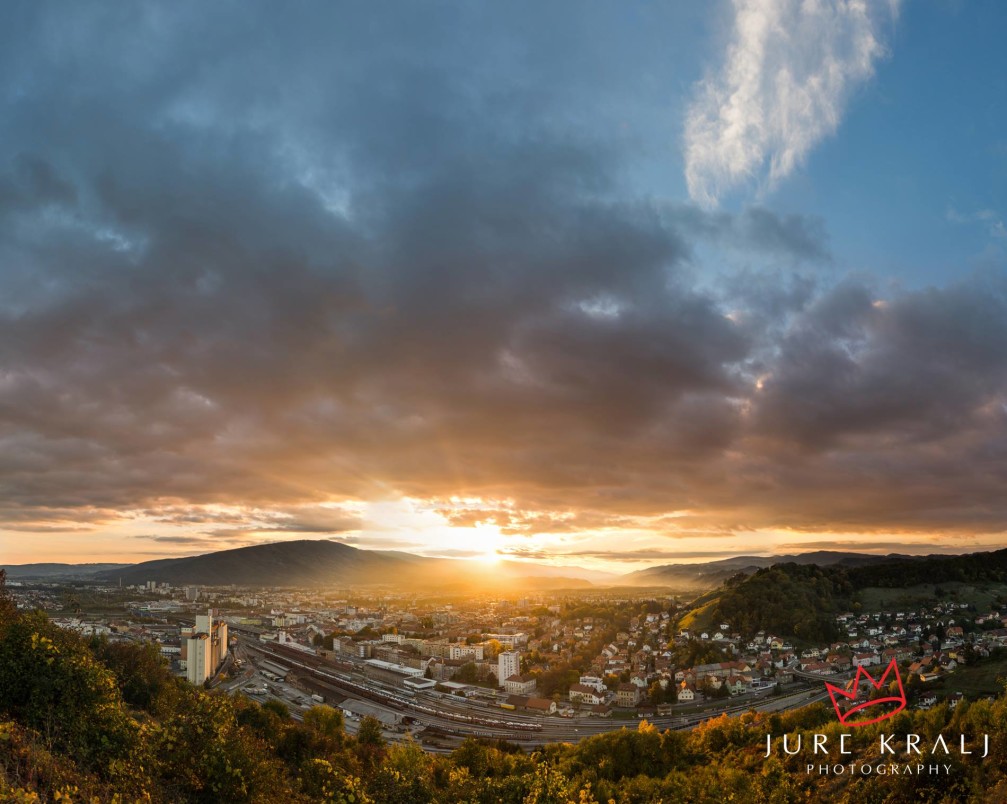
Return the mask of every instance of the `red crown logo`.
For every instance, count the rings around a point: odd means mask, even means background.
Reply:
[[[902,682],[895,659],[893,658],[877,682],[863,666],[859,666],[855,677],[851,683],[847,684],[848,689],[840,688],[826,682],[827,688],[839,721],[845,726],[866,726],[891,717],[906,708],[906,698]],[[854,705],[844,712],[837,701],[837,695],[849,701],[857,701],[861,677],[865,677],[876,690],[880,690],[890,674],[894,674],[899,695],[877,698]],[[879,710],[875,708],[886,704],[898,704],[895,708],[876,716],[858,720],[857,714],[869,715]]]

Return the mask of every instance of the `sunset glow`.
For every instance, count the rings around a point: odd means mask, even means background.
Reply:
[[[198,38],[186,35],[188,14],[115,10],[98,26],[83,8],[26,16],[5,44],[0,201],[0,549],[8,561],[134,561],[304,538],[463,560],[578,566],[619,573],[655,564],[819,550],[920,553],[973,551],[1002,544],[1007,523],[1007,294],[1003,127],[991,112],[958,127],[964,109],[992,108],[975,83],[948,84],[958,67],[925,56],[934,31],[982,46],[999,26],[955,11],[868,4],[725,4],[723,9],[660,3],[637,15],[614,5],[520,15],[479,3],[468,16],[427,9],[359,9],[303,24],[261,7],[246,24],[275,38],[275,53],[237,36],[225,11],[201,10]]]

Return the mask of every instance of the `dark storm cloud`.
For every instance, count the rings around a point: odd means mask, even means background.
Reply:
[[[891,293],[883,306],[869,287],[853,282],[830,287],[808,274],[830,257],[822,222],[756,208],[731,216],[642,200],[626,182],[626,143],[585,123],[583,99],[607,86],[576,44],[552,54],[543,39],[559,22],[546,10],[544,31],[482,35],[485,11],[442,5],[281,12],[269,6],[108,5],[100,15],[68,6],[58,15],[29,4],[8,8],[0,54],[0,414],[0,521],[27,526],[98,520],[136,509],[175,525],[211,526],[214,539],[291,532],[337,533],[362,524],[351,511],[306,518],[295,506],[330,499],[446,498],[460,493],[516,502],[496,513],[507,533],[632,526],[634,517],[698,510],[688,534],[722,533],[717,522],[823,528],[1002,529],[1006,304],[1001,280],[979,277],[949,288]],[[717,266],[731,283],[699,282],[697,253],[759,254],[759,269]],[[271,508],[275,517],[204,512],[206,502]]]
[[[676,224],[691,238],[710,239],[719,245],[742,249],[746,251],[786,258],[790,262],[804,260],[829,260],[828,238],[824,222],[819,219],[795,214],[780,216],[762,207],[749,207],[739,214],[709,211],[689,206],[673,207]]]

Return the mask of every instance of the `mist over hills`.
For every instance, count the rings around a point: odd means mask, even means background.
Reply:
[[[840,565],[851,567],[879,564],[902,560],[915,560],[924,557],[901,554],[881,555],[834,551],[817,551],[801,554],[770,556],[741,556],[695,564],[670,564],[652,567],[632,572],[622,577],[622,583],[638,586],[661,585],[680,587],[707,587],[716,585],[740,572],[751,574],[762,568],[777,564],[792,563],[803,565],[829,566]]]
[[[505,561],[490,565],[474,561],[424,557],[402,552],[367,550],[328,540],[298,540],[245,547],[188,557],[155,560],[94,573],[94,579],[131,584],[151,581],[181,584],[268,586],[373,585],[408,587],[437,587],[448,591],[477,584],[481,587],[509,584],[521,588],[578,588],[592,585],[582,578],[568,576],[561,568],[541,568]]]
[[[14,579],[23,578],[87,578],[103,571],[109,571],[129,566],[128,564],[108,563],[91,563],[79,564],[57,563],[32,563],[21,565],[8,565],[4,567],[8,578]]]
[[[152,581],[174,584],[265,586],[371,585],[436,588],[449,592],[477,587],[497,589],[501,587],[522,590],[624,586],[656,586],[687,590],[714,588],[737,573],[751,574],[776,564],[863,567],[903,561],[950,558],[945,556],[880,555],[826,551],[774,556],[741,556],[701,563],[660,565],[619,575],[576,567],[503,560],[492,563],[458,559],[425,557],[398,551],[363,550],[341,542],[326,540],[296,540],[243,547],[191,556],[153,560],[135,564],[94,563],[90,564],[43,563],[7,566],[8,576],[13,579],[67,580],[78,579],[130,584]]]

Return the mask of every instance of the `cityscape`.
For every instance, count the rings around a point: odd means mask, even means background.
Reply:
[[[999,804],[1007,801],[1007,130],[1007,4],[993,0],[554,0],[216,1],[0,0],[0,803],[61,804]]]
[[[953,710],[964,698],[994,697],[995,683],[984,694],[966,669],[994,678],[1007,669],[1007,584],[955,585],[914,603],[897,587],[886,594],[906,602],[897,610],[884,600],[871,611],[839,611],[834,614],[834,639],[819,642],[761,630],[743,636],[730,622],[716,622],[695,605],[710,595],[620,586],[532,593],[449,596],[428,592],[395,592],[393,586],[302,589],[172,584],[153,580],[129,585],[31,578],[32,567],[21,567],[6,584],[19,609],[46,611],[55,625],[88,638],[153,645],[174,674],[191,684],[284,707],[296,720],[317,704],[341,709],[351,735],[364,717],[377,719],[388,742],[416,741],[430,752],[451,751],[470,738],[504,740],[530,751],[552,742],[571,742],[645,722],[669,729],[686,729],[725,713],[787,711],[827,700],[825,681],[848,683],[859,667],[879,670],[894,660],[912,694],[911,706],[925,711],[941,702]]]

